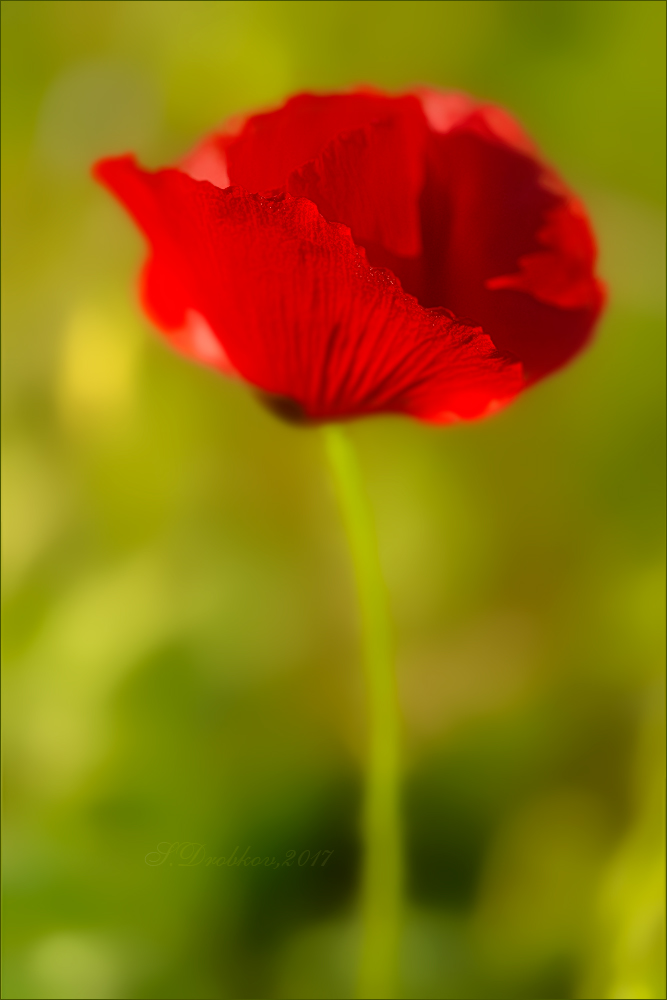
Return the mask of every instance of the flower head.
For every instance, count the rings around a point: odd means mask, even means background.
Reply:
[[[278,412],[295,420],[334,420],[381,412],[401,412],[435,423],[478,417],[498,409],[531,383],[562,365],[585,344],[602,306],[603,292],[593,273],[596,246],[582,205],[542,160],[531,142],[506,111],[459,94],[423,90],[398,97],[369,91],[323,96],[299,94],[276,111],[254,115],[208,137],[178,167],[149,173],[130,156],[102,160],[94,174],[122,201],[148,239],[151,252],[142,276],[144,308],[173,345],[199,361],[251,383]]]

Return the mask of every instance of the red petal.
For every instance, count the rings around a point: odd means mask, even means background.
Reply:
[[[327,220],[340,222],[350,227],[355,241],[360,245],[376,244],[399,256],[414,257],[422,251],[419,201],[424,179],[424,156],[427,133],[426,120],[416,96],[393,100],[392,115],[361,128],[346,132],[331,141],[318,157],[290,175],[287,188],[292,195],[310,198]]]
[[[197,182],[179,171],[143,172],[129,157],[99,163],[96,174],[124,201],[153,246],[144,290],[151,313],[166,331],[181,330],[189,309],[203,316],[234,367],[246,380],[267,393],[295,401],[311,419],[328,419],[385,411],[406,412],[432,421],[477,417],[509,400],[521,387],[521,367],[499,354],[481,329],[459,322],[442,310],[426,310],[402,290],[391,273],[371,267],[345,227],[325,221],[310,200],[286,197],[264,198],[233,187],[223,191],[206,182]]]
[[[562,364],[585,343],[600,309],[603,296],[600,284],[594,279],[595,245],[582,209],[549,170],[537,159],[533,145],[509,115],[501,109],[474,105],[461,95],[436,95],[429,91],[432,105],[426,114],[439,130],[431,132],[422,209],[425,273],[412,275],[395,266],[406,288],[418,295],[423,305],[442,305],[481,324],[500,350],[509,351],[521,359],[530,378],[537,378]]]
[[[538,233],[538,240],[546,249],[519,257],[519,273],[488,279],[485,286],[489,289],[514,289],[528,292],[541,302],[558,306],[564,309],[580,309],[597,310],[600,304],[600,289],[591,272],[591,266],[596,254],[595,244],[589,225],[582,208],[575,200],[562,202],[546,213],[546,223]]]
[[[398,99],[371,92],[359,92],[348,94],[323,95],[301,94],[291,99],[281,109],[250,117],[236,138],[222,137],[226,152],[230,181],[254,192],[264,192],[285,187],[290,174],[320,155],[329,142],[343,132],[358,129],[374,121],[393,115]]]
[[[501,107],[482,103],[461,92],[453,91],[445,92],[433,90],[429,88],[417,88],[415,92],[419,99],[431,129],[434,133],[446,134],[456,127],[463,127],[484,137],[498,139],[504,144],[531,157],[539,158],[539,151],[532,140],[513,117]]]

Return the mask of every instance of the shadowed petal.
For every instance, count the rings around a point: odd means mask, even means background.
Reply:
[[[481,325],[501,351],[509,351],[521,359],[529,379],[537,378],[562,365],[585,344],[602,305],[603,291],[593,275],[595,244],[582,208],[540,161],[528,153],[529,142],[507,113],[479,106],[466,118],[462,114],[448,131],[431,133],[427,156],[426,179],[421,206],[425,268],[415,292],[424,305],[443,305],[461,317],[470,318]],[[412,291],[409,276],[399,272],[407,288]]]
[[[355,242],[363,246],[372,242],[401,257],[417,257],[422,250],[419,202],[424,180],[424,157],[427,134],[426,120],[418,100],[411,96],[395,101],[393,114],[356,130],[344,132],[329,143],[318,157],[290,175],[287,188],[291,194],[310,198],[327,220],[340,222],[350,227]]]
[[[584,211],[575,199],[570,199],[560,203],[546,213],[546,222],[536,235],[543,249],[519,258],[519,272],[488,279],[485,286],[489,289],[514,289],[527,292],[540,301],[566,309],[578,309],[595,310],[599,308],[601,295],[599,284],[593,279],[591,268],[597,251]]]
[[[376,120],[395,114],[396,103],[407,99],[390,97],[378,93],[362,91],[348,94],[321,95],[301,94],[292,98],[280,109],[249,117],[235,138],[220,136],[226,152],[230,182],[253,192],[263,192],[285,187],[290,174],[318,156],[331,141],[344,132],[358,129]]]

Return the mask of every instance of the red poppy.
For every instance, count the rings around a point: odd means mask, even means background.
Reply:
[[[175,169],[144,171],[130,155],[97,163],[95,175],[121,199],[149,240],[151,253],[143,274],[143,300],[147,311],[172,344],[194,358],[251,384],[283,415],[310,420],[340,419],[378,412],[403,412],[434,423],[478,417],[501,407],[532,382],[562,365],[585,344],[602,305],[603,292],[593,273],[596,246],[582,205],[542,161],[530,140],[506,112],[459,94],[423,90],[397,97],[367,91],[327,96],[299,94],[278,110],[251,116],[209,137]]]

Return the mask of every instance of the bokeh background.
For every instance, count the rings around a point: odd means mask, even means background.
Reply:
[[[4,327],[5,996],[15,998],[341,998],[352,996],[357,944],[358,809],[364,729],[351,572],[318,432],[284,426],[257,405],[249,392],[171,354],[139,313],[134,285],[144,246],[125,214],[88,175],[98,155],[133,150],[150,166],[168,163],[229,114],[279,103],[292,92],[369,83],[396,90],[421,82],[466,90],[514,111],[588,204],[598,232],[611,302],[594,344],[580,359],[491,420],[441,430],[394,418],[370,419],[350,428],[367,476],[396,625],[405,726],[409,893],[402,960],[405,998],[664,998],[661,976],[664,276],[664,3],[651,0],[415,2],[112,2],[2,2]],[[146,855],[172,842],[204,844],[207,857],[242,852],[285,859],[287,851],[334,851],[325,867],[246,868],[146,863]]]

